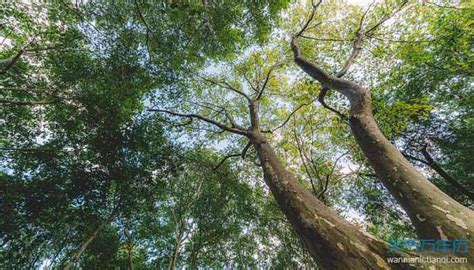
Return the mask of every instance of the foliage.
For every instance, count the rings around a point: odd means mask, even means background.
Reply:
[[[246,97],[259,96],[257,89],[266,87],[261,99],[261,127],[297,180],[326,204],[355,224],[387,241],[397,238],[413,238],[413,229],[405,214],[374,177],[366,159],[358,148],[345,121],[316,102],[320,87],[303,76],[294,65],[288,42],[307,17],[310,3],[279,1],[133,1],[115,2],[103,1],[34,3],[18,2],[0,4],[0,201],[0,259],[2,268],[64,268],[91,237],[92,239],[73,266],[88,269],[127,269],[130,260],[136,269],[166,268],[175,256],[177,268],[317,268],[317,262],[313,261],[283,215],[264,183],[254,150],[250,148],[245,155],[240,155],[246,140],[224,133],[201,121],[152,113],[147,109],[166,108],[185,113],[196,113],[232,125],[248,127],[250,123]],[[467,7],[442,7],[426,3],[411,3],[408,8],[372,33],[363,43],[362,53],[346,76],[371,89],[375,117],[383,133],[428,174],[433,182],[458,201],[471,206],[472,201],[419,160],[424,158],[420,150],[425,145],[436,161],[463,186],[474,191],[472,158],[474,135],[472,76],[472,9]],[[314,19],[322,24],[307,30],[301,44],[306,56],[335,73],[350,53],[357,28],[368,29],[390,13],[401,2],[388,0],[372,5],[361,25],[366,8],[337,0],[325,2]],[[348,104],[342,96],[330,91],[325,101],[343,114],[347,114]],[[234,157],[221,162],[225,155],[234,153]]]

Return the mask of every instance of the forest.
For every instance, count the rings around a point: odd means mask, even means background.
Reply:
[[[474,6],[467,0],[182,0],[58,1],[0,1],[0,269],[120,269],[124,270],[163,269],[474,269],[474,32]]]

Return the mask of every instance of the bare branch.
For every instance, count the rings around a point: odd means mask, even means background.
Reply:
[[[426,165],[430,165],[429,164],[427,161],[416,157],[408,154],[404,152],[405,153],[402,153],[404,157],[412,160],[420,162]]]
[[[153,55],[151,50],[150,47],[149,42],[150,34],[153,35],[153,33],[150,28],[145,19],[139,5],[137,1],[135,0],[134,2],[138,13],[141,20],[144,24],[145,25],[146,37],[146,43],[147,51],[151,60],[153,59]]]
[[[375,0],[367,7],[367,8],[361,17],[361,18],[359,22],[359,26],[357,30],[355,31],[357,32],[361,31],[363,27],[363,23],[364,21],[366,16],[371,8],[375,2]]]
[[[382,19],[369,29],[365,31],[365,35],[368,36],[384,23],[388,20],[394,16],[404,8],[408,2],[408,0],[406,0],[393,12],[392,13],[392,14],[384,16]]]
[[[345,95],[349,96],[355,89],[360,89],[360,86],[350,81],[342,79],[328,73],[323,70],[318,66],[309,61],[303,57],[300,49],[298,46],[296,37],[293,37],[291,41],[291,45],[293,52],[295,63],[304,71],[314,79],[320,82],[323,86],[334,88],[339,91]]]
[[[322,0],[319,0],[318,3],[314,4],[314,1],[312,1],[312,10],[309,17],[302,28],[295,36],[296,37],[298,37],[304,33],[312,21],[315,15],[317,9],[322,2]]]
[[[474,193],[462,185],[454,178],[443,169],[432,157],[427,150],[428,144],[425,144],[423,148],[421,150],[422,155],[423,155],[427,162],[426,164],[432,169],[435,171],[442,177],[450,184],[474,201]]]
[[[259,93],[259,91],[252,83],[245,73],[243,75],[244,78],[250,86],[254,91],[255,93]]]
[[[245,159],[246,154],[251,145],[251,141],[250,143],[249,141],[243,149],[241,153],[236,153],[225,156],[213,169],[213,170],[217,170],[227,159],[235,157],[240,157],[243,159]]]
[[[244,130],[244,128],[236,123],[232,115],[224,108],[224,113],[226,117],[229,121],[230,122],[232,127],[234,128],[238,128],[239,129]]]
[[[294,114],[298,111],[304,107],[309,105],[313,103],[316,100],[314,99],[309,102],[301,104],[292,111],[285,120],[284,122],[283,122],[277,127],[271,130],[267,130],[261,132],[263,133],[272,133],[281,128],[285,126],[289,121]]]
[[[427,1],[422,1],[425,3],[436,6],[436,7],[441,8],[453,9],[460,10],[468,10],[469,8],[460,7],[452,6],[442,5],[435,3]]]
[[[246,155],[247,152],[251,145],[251,142],[248,142],[246,146],[244,148],[241,154],[242,159],[245,159]]]
[[[217,170],[227,159],[235,157],[239,157],[242,155],[239,153],[234,153],[236,154],[231,154],[224,157],[213,169],[213,170]]]
[[[20,58],[25,51],[25,50],[22,49],[15,55],[6,59],[4,59],[0,60],[0,64],[5,66],[0,72],[0,74],[2,74],[6,73],[9,69],[13,67]]]
[[[344,120],[348,118],[344,115],[344,114],[333,108],[327,104],[326,103],[324,99],[329,89],[330,88],[324,87],[323,87],[320,92],[318,96],[318,100],[324,108],[325,108],[337,114],[340,118]]]
[[[363,41],[364,37],[364,33],[357,31],[356,34],[356,39],[354,40],[353,47],[351,54],[344,64],[342,68],[339,72],[336,73],[336,77],[340,78],[344,76],[346,74],[350,67],[355,61],[355,60],[359,55],[362,48],[361,45]]]
[[[242,96],[248,101],[250,102],[251,100],[249,96],[243,92],[239,90],[234,87],[229,83],[225,81],[218,82],[211,79],[199,76],[200,77],[205,81],[209,82],[218,86],[222,88],[228,89]]]
[[[176,116],[181,117],[195,118],[211,124],[216,126],[223,130],[233,133],[245,136],[247,136],[247,131],[236,127],[230,127],[222,123],[197,114],[185,114],[171,111],[167,110],[157,109],[148,109],[148,111],[157,112],[161,112]]]
[[[277,65],[275,65],[271,67],[267,74],[263,85],[259,92],[258,97],[257,95],[256,100],[260,100],[263,94],[264,90],[265,90],[269,80],[272,72]]]
[[[309,170],[305,160],[305,156],[302,144],[301,142],[301,145],[297,135],[296,130],[293,130],[293,134],[295,138],[295,140],[297,144],[297,149],[300,156],[301,162],[302,160],[303,167],[310,181],[313,191],[313,193],[316,193],[316,188],[314,184],[314,180],[312,175]]]
[[[336,77],[340,78],[344,76],[347,72],[352,64],[353,64],[360,53],[362,48],[361,46],[363,41],[365,37],[365,33],[362,31],[363,25],[365,18],[375,1],[373,1],[368,7],[363,14],[360,19],[358,28],[355,33],[356,34],[356,38],[354,39],[353,46],[351,54],[348,58],[339,72],[337,72]]]
[[[386,39],[380,38],[374,35],[372,35],[369,37],[367,38],[372,38],[381,41],[385,41],[395,43],[431,43],[436,41],[436,39],[428,40],[430,39],[418,40],[402,40]]]

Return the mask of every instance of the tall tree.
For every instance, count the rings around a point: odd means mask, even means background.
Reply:
[[[324,97],[330,89],[337,91],[346,97],[350,103],[350,114],[348,122],[358,144],[370,162],[378,176],[390,192],[408,214],[417,231],[419,237],[425,239],[469,239],[469,243],[474,243],[474,225],[473,212],[444,193],[422,175],[386,138],[379,129],[372,113],[370,92],[363,86],[353,81],[342,78],[347,72],[359,54],[365,37],[371,35],[383,23],[391,17],[387,15],[373,25],[364,25],[364,18],[367,12],[363,14],[355,34],[352,52],[338,73],[332,74],[325,71],[318,65],[305,58],[298,44],[298,40],[310,25],[321,2],[313,2],[310,16],[303,28],[292,37],[291,44],[296,64],[306,73],[322,85],[322,89],[319,95],[319,100],[325,107],[335,110],[324,104]],[[401,10],[407,3],[403,2],[395,11]]]
[[[371,269],[390,268],[386,260],[388,253],[388,246],[382,241],[367,233],[363,232],[339,216],[332,210],[326,206],[313,194],[302,186],[295,177],[286,167],[264,134],[270,134],[276,130],[262,127],[260,112],[265,110],[262,106],[270,89],[279,89],[278,82],[275,78],[280,71],[282,64],[278,63],[271,65],[271,61],[276,61],[275,54],[271,56],[257,53],[245,61],[257,63],[251,66],[256,70],[243,69],[237,66],[233,74],[239,77],[231,81],[212,78],[203,78],[210,90],[199,89],[198,91],[216,92],[219,88],[234,96],[247,105],[246,113],[236,116],[231,113],[233,109],[216,104],[209,104],[216,114],[222,121],[213,119],[196,113],[183,113],[162,109],[150,109],[149,111],[167,114],[172,117],[195,119],[214,126],[224,131],[245,137],[246,143],[241,153],[228,156],[223,161],[233,156],[245,157],[250,147],[254,149],[264,175],[264,179],[279,207],[286,217],[312,257],[325,268],[331,269],[336,268],[348,269],[354,267],[358,269]],[[397,267],[401,269],[411,267],[400,263]],[[201,84],[196,87],[207,87]],[[244,127],[240,122],[249,125]],[[242,84],[238,85],[239,80]]]

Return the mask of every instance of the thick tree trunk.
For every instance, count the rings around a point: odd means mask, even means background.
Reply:
[[[372,114],[370,93],[367,89],[353,82],[339,78],[326,72],[303,57],[299,48],[294,38],[291,43],[294,54],[296,64],[309,75],[320,82],[324,88],[331,88],[341,93],[349,100],[351,108],[349,122],[353,133],[358,144],[371,164],[380,180],[407,213],[416,229],[418,237],[422,239],[467,239],[470,247],[474,245],[474,213],[451,198],[440,190],[418,172],[415,168],[385,137],[379,129]],[[470,252],[469,261],[474,262],[474,253]]]
[[[279,206],[288,219],[292,226],[304,243],[311,256],[326,269],[388,269],[392,268],[403,269],[409,269],[408,265],[395,265],[389,266],[386,261],[387,249],[385,243],[367,234],[363,233],[322,204],[314,195],[299,185],[292,174],[288,172],[267,141],[260,132],[251,132],[250,139],[256,150],[264,172],[264,178]]]
[[[416,229],[418,236],[422,239],[468,239],[470,246],[474,245],[474,213],[444,193],[419,173],[416,169],[385,137],[378,128],[371,111],[370,94],[366,91],[361,91],[358,98],[352,100],[352,107],[350,121],[351,128],[357,142],[368,159],[383,184],[396,199],[409,216]]]

